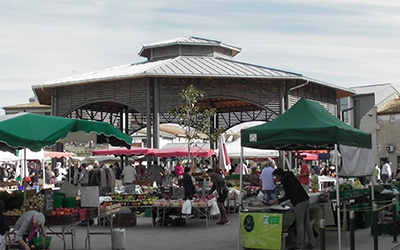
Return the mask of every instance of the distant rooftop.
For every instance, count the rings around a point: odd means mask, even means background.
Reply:
[[[400,113],[400,98],[396,98],[387,104],[378,114],[396,114]]]
[[[385,83],[381,84],[377,84],[361,86],[350,87],[350,89],[354,90],[356,93],[356,95],[370,94],[374,94],[375,96],[375,105],[379,106],[379,105],[385,101],[390,97],[394,95],[399,95],[400,93],[394,88],[392,84],[388,83]]]
[[[51,105],[46,105],[40,104],[36,102],[30,102],[32,103],[20,104],[12,105],[3,107],[3,109],[8,109],[25,108],[51,108]]]

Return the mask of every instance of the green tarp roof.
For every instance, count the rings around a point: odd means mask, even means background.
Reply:
[[[270,122],[261,125],[246,129],[241,130],[241,145],[245,147],[265,149],[293,150],[300,149],[332,149],[335,144],[351,146],[363,148],[372,148],[371,141],[371,135],[352,127],[341,121],[329,112],[322,106],[319,103],[302,98],[292,107],[286,112],[274,120]]]

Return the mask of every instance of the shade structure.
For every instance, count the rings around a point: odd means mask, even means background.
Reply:
[[[154,150],[154,154],[158,157],[186,157],[189,155],[188,146],[180,146],[180,147],[161,149],[156,149]],[[193,157],[205,157],[207,158],[213,155],[215,155],[215,151],[211,149],[207,149],[196,147],[190,147],[190,156]]]
[[[119,148],[112,149],[98,150],[93,150],[92,153],[93,156],[108,155],[125,156],[144,155],[154,155],[154,149],[150,148],[132,147],[130,149],[124,148],[126,147],[123,147]]]
[[[317,154],[307,153],[301,153],[300,156],[303,157],[304,160],[309,161],[318,160],[318,156]]]
[[[247,147],[263,149],[295,150],[300,149],[333,149],[335,144],[344,145],[362,148],[372,148],[371,139],[371,135],[352,127],[341,121],[316,102],[301,98],[297,103],[286,112],[274,120],[270,122],[257,126],[242,130],[241,143],[243,147]]]
[[[0,151],[0,160],[1,162],[18,161],[19,159],[19,157],[15,155],[10,152],[2,151]]]
[[[273,121],[241,131],[242,135],[241,140],[242,146],[255,148],[266,149],[294,150],[301,149],[337,149],[337,145],[346,147],[358,156],[357,160],[365,160],[361,164],[357,161],[353,161],[351,167],[344,165],[341,169],[350,168],[349,172],[345,171],[347,176],[351,175],[355,176],[360,175],[372,175],[373,172],[372,147],[371,135],[354,128],[336,118],[318,103],[301,98],[294,106]],[[339,250],[341,249],[341,240],[340,227],[338,227],[338,234]],[[340,208],[337,208],[337,215],[338,225],[340,225]],[[358,164],[368,169],[357,170]],[[336,188],[336,195],[340,199],[339,188]],[[338,184],[338,178],[340,173],[336,175],[336,184]],[[338,169],[337,163],[335,168]]]
[[[266,158],[271,157],[269,158],[279,157],[279,151],[275,150],[265,150],[250,148],[243,148],[243,157],[248,158]],[[230,143],[226,143],[226,148],[229,154],[230,159],[231,158],[240,158],[241,154],[241,144],[240,139],[238,139]]]
[[[71,158],[75,155],[73,153],[67,152],[62,152],[48,151],[44,151],[44,157],[47,158],[58,158],[56,159],[63,158]]]
[[[219,147],[218,151],[219,165],[219,169],[229,171],[231,168],[231,163],[228,152],[226,146],[225,139],[224,135],[221,135],[219,139]]]
[[[16,149],[27,148],[33,151],[39,151],[44,147],[54,145],[59,141],[68,137],[69,133],[79,132],[87,134],[92,133],[97,134],[97,143],[108,143],[114,146],[123,146],[130,147],[132,139],[121,131],[106,123],[93,121],[70,119],[61,117],[49,116],[27,113],[17,113],[19,114],[5,115],[0,116],[0,149],[13,152]]]

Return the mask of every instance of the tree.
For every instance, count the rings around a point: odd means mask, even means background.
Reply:
[[[182,90],[180,94],[181,100],[179,104],[175,108],[172,112],[177,119],[178,124],[184,128],[185,132],[185,137],[188,141],[188,157],[190,160],[190,147],[194,145],[196,141],[200,139],[207,142],[215,142],[223,132],[223,128],[214,128],[213,123],[214,116],[217,114],[217,110],[214,108],[209,108],[201,109],[197,104],[198,100],[204,97],[204,93],[196,89],[193,85],[189,85],[186,89]]]

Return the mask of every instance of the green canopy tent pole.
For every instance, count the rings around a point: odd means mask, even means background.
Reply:
[[[23,187],[24,197],[24,203],[26,200],[26,169],[27,165],[26,160],[27,159],[26,154],[26,148],[24,148],[24,158],[23,167],[24,165],[23,173],[23,177],[24,175],[22,183]]]
[[[239,200],[239,210],[238,214],[239,218],[239,222],[240,220],[241,222],[240,217],[241,219],[240,215],[242,208],[242,202],[243,196],[242,198],[243,192],[242,193],[243,185],[243,165],[244,161],[243,160],[244,150],[242,146],[240,148],[240,186],[239,191],[240,189]],[[238,246],[238,250],[242,249],[242,233],[241,226],[239,226],[239,233]]]
[[[338,250],[341,250],[341,234],[340,219],[341,221],[340,214],[340,201],[339,182],[339,178],[338,159],[338,148],[337,144],[334,145],[335,155],[335,161],[336,179],[336,203],[337,221],[338,239]]]

